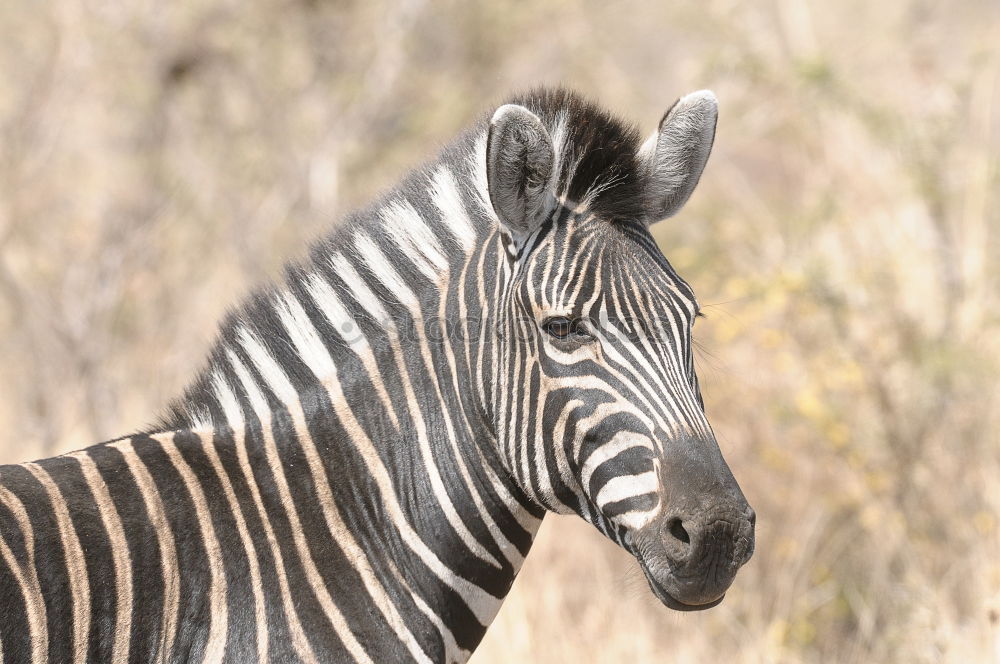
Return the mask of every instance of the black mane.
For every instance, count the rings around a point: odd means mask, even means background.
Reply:
[[[642,218],[644,212],[642,169],[636,156],[641,143],[641,135],[637,127],[618,118],[576,93],[561,87],[557,88],[537,88],[526,93],[514,96],[509,103],[522,105],[537,115],[551,132],[564,115],[566,135],[558,179],[558,190],[574,203],[582,202],[588,195],[592,196],[588,209],[607,220]]]

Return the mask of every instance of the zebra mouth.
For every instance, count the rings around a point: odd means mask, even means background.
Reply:
[[[659,581],[654,577],[644,563],[640,565],[646,577],[648,583],[655,596],[668,608],[673,610],[686,612],[707,610],[720,604],[725,597],[725,592],[716,599],[706,603],[700,604],[691,604],[685,603],[673,597]]]

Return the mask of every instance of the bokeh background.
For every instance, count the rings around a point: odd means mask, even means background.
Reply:
[[[719,609],[680,615],[657,605],[629,558],[577,519],[548,517],[521,576],[473,662],[1000,662],[1000,5],[994,0],[908,0],[636,2],[544,2],[236,0],[5,0],[0,3],[0,462],[27,460],[124,434],[148,422],[197,370],[225,307],[278,270],[345,212],[373,196],[515,88],[565,82],[651,129],[676,96],[707,86],[722,100],[716,149],[696,194],[682,213],[654,229],[663,251],[699,294],[709,317],[696,326],[703,391],[725,455],[759,515],[758,550]]]

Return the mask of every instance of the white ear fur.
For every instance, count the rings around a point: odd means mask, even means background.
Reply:
[[[551,204],[555,158],[553,144],[548,132],[538,117],[526,108],[513,104],[507,104],[498,108],[491,119],[486,151],[487,180],[490,199],[500,221],[515,239],[528,235],[541,223]]]
[[[700,178],[710,153],[714,139],[718,112],[718,101],[710,90],[701,90],[682,97],[665,113],[657,129],[638,150],[638,157],[644,166],[646,178],[647,222],[651,223],[675,214],[689,198]]]

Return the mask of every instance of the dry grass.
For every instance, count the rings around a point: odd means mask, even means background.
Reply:
[[[881,2],[642,3],[401,3],[268,0],[254,3],[67,0],[0,2],[0,461],[26,460],[118,435],[144,423],[195,371],[223,309],[349,208],[372,195],[511,88],[565,81],[651,128],[675,95],[710,86],[723,103],[717,146],[700,189],[685,212],[655,230],[667,255],[695,287],[710,317],[698,324],[703,391],[726,456],[759,514],[758,552],[721,607],[701,615],[678,615],[656,606],[624,555],[579,521],[551,518],[475,662],[684,661],[986,662],[1000,660],[1000,142],[1000,7],[990,0],[957,3]]]

